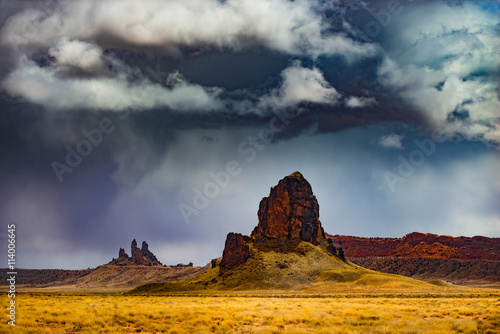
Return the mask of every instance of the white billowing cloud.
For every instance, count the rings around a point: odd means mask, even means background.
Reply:
[[[421,68],[412,64],[405,66],[398,64],[396,60],[389,58],[385,58],[378,69],[378,80],[381,84],[395,88],[400,91],[405,91],[425,88],[428,87],[433,87],[433,88],[446,79],[446,75],[438,71],[432,70],[428,68]]]
[[[122,110],[127,108],[146,109],[161,107],[167,107],[177,111],[206,111],[225,110],[227,104],[232,105],[232,109],[241,113],[257,112],[261,109],[280,109],[294,106],[304,102],[335,105],[342,96],[324,77],[319,68],[305,68],[297,61],[281,72],[281,85],[265,95],[261,96],[258,103],[247,100],[224,100],[219,97],[224,90],[216,87],[205,87],[187,82],[178,70],[169,74],[162,83],[154,83],[109,54],[105,56],[100,46],[81,41],[62,39],[57,42],[55,47],[49,49],[49,53],[55,60],[47,66],[41,66],[24,56],[20,57],[17,66],[2,82],[2,86],[10,95],[22,97],[31,102],[55,109],[86,108],[101,110]],[[359,106],[376,103],[375,99],[351,97],[357,101],[351,102]]]
[[[430,5],[424,6],[417,6],[408,12],[404,19],[412,23],[420,21],[419,25],[409,24],[401,28],[400,34],[402,39],[407,40],[407,43],[411,45],[423,39],[438,37],[447,34],[458,31],[467,31],[474,34],[482,32],[485,26],[489,26],[498,22],[498,17],[492,12],[484,11],[478,6],[472,3],[465,3],[460,6],[449,5],[442,3],[431,3]],[[425,23],[421,20],[424,15],[427,19]]]
[[[378,145],[385,148],[400,149],[400,150],[404,149],[402,142],[404,135],[398,135],[394,133],[390,133],[392,134],[382,136],[378,141]]]
[[[397,50],[393,50],[378,69],[379,82],[386,86],[394,89],[399,95],[427,117],[433,127],[437,128],[443,135],[452,136],[457,133],[469,140],[478,140],[499,143],[499,117],[500,103],[497,91],[498,84],[495,79],[485,73],[492,73],[500,67],[500,38],[496,31],[500,18],[474,4],[467,3],[462,6],[450,6],[441,2],[422,6],[404,13],[396,18],[397,36],[392,36],[394,45],[398,45]],[[424,22],[420,18],[425,16],[430,18]]]
[[[455,110],[459,105],[474,98],[476,91],[481,83],[473,81],[464,81],[454,75],[447,78],[440,91],[434,87],[425,86],[413,91],[407,91],[402,94],[415,105],[425,112],[430,119],[436,124],[443,124],[447,119],[449,114]]]
[[[106,62],[103,56],[102,49],[92,44],[81,41],[71,41],[64,37],[63,39],[59,40],[55,46],[49,49],[48,54],[55,58],[57,63],[62,69],[71,70],[78,70],[85,73],[97,73],[106,71]]]
[[[483,9],[475,4],[469,2],[459,6],[451,6],[441,3],[435,3],[416,7],[401,17],[398,27],[397,43],[405,49],[401,54],[401,60],[416,64],[441,69],[447,75],[454,73],[462,77],[481,70],[496,70],[500,65],[500,58],[498,54],[500,50],[500,40],[496,26],[500,21],[497,14]],[[426,17],[425,24],[420,18]]]
[[[443,135],[450,136],[459,134],[470,140],[481,140],[498,143],[500,129],[498,120],[500,107],[500,102],[496,90],[496,83],[480,78],[467,80],[455,74],[447,76],[441,71],[424,68],[418,68],[414,66],[398,67],[392,60],[387,60],[379,69],[379,82],[398,90],[401,96],[424,114],[435,128]],[[462,119],[458,118],[450,119],[454,112],[464,112],[468,116]]]
[[[474,36],[474,40],[469,42],[462,42],[457,44],[453,44],[455,53],[453,58],[444,62],[443,67],[443,72],[447,74],[455,73],[462,77],[464,77],[473,73],[494,71],[500,67],[500,57],[497,56],[500,52],[500,38],[498,35],[482,34],[478,34]],[[451,50],[448,54],[452,54]]]
[[[375,98],[367,97],[360,97],[352,96],[348,98],[347,98],[345,102],[345,105],[349,108],[360,108],[370,106],[377,104],[377,102]]]
[[[272,90],[269,95],[262,97],[260,103],[264,107],[279,108],[284,108],[293,106],[302,102],[306,102],[335,105],[341,95],[326,81],[319,69],[315,68],[310,69],[303,67],[297,61],[292,65],[281,72],[282,82],[280,86]]]
[[[18,64],[1,84],[9,94],[23,97],[27,100],[53,109],[82,108],[117,110],[131,107],[143,109],[166,107],[179,111],[196,110],[208,111],[224,109],[228,106],[240,113],[256,112],[259,106],[249,100],[220,100],[221,89],[188,83],[176,71],[162,84],[153,83],[104,50],[109,48],[146,49],[177,56],[187,47],[191,50],[216,49],[236,51],[249,47],[259,46],[290,55],[315,58],[321,55],[341,54],[349,61],[376,54],[376,48],[371,44],[355,42],[343,33],[333,33],[315,1],[305,0],[230,0],[222,2],[217,0],[147,0],[139,2],[132,0],[106,0],[97,2],[88,0],[60,2],[52,9],[27,9],[11,16],[2,29],[0,37],[1,43],[14,48],[19,53]],[[335,103],[339,96],[336,91],[324,78],[318,69],[304,69],[297,65],[283,72],[283,86],[270,95],[264,107],[281,108],[302,102]],[[49,64],[41,65],[29,60],[34,52],[48,52]]]
[[[376,51],[374,45],[358,43],[344,35],[327,33],[328,23],[315,11],[316,2],[304,0],[293,1],[283,0],[230,0],[222,2],[217,0],[146,0],[142,1],[128,0],[110,0],[100,1],[78,0],[60,3],[53,13],[46,13],[32,9],[23,11],[11,19],[5,27],[2,36],[2,42],[18,48],[33,47],[52,47],[55,41],[63,37],[80,40],[92,40],[104,46],[125,46],[158,48],[169,53],[178,54],[181,47],[187,46],[200,48],[209,47],[239,49],[255,45],[261,45],[277,51],[295,55],[305,55],[313,57],[326,54],[342,54],[348,58],[374,55]]]
[[[169,88],[153,83],[146,79],[138,80],[131,82],[123,72],[113,77],[85,78],[60,78],[57,74],[59,70],[58,66],[54,67],[41,67],[29,60],[23,58],[18,66],[2,83],[3,87],[9,94],[22,97],[33,103],[56,109],[85,108],[115,110],[122,110],[129,107],[144,109],[160,107],[167,107],[179,111],[207,111],[220,109],[223,104],[217,97],[223,91],[218,88],[209,88],[189,83],[184,80],[178,81],[173,87]],[[66,57],[65,62],[72,62],[76,57]]]

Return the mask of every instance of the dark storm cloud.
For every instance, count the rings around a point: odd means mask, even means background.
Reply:
[[[404,1],[382,1],[327,4],[315,1],[290,2],[283,0],[264,2],[231,1],[225,2],[194,0],[168,3],[151,0],[139,4],[133,1],[75,2],[48,2],[38,8],[14,12],[2,26],[2,45],[13,53],[17,61],[3,80],[4,90],[12,96],[19,96],[52,109],[89,108],[101,110],[148,109],[166,109],[179,112],[216,112],[240,115],[254,113],[260,116],[269,116],[268,109],[279,109],[309,103],[335,106],[341,96],[346,107],[342,111],[336,106],[334,119],[355,119],[356,112],[338,118],[339,113],[348,113],[353,108],[378,105],[374,119],[391,120],[393,112],[384,113],[387,107],[378,100],[402,100],[400,112],[392,121],[416,119],[420,116],[406,117],[405,110],[411,109],[430,120],[431,125],[448,134],[459,132],[467,139],[497,142],[498,128],[494,112],[498,106],[497,86],[490,75],[499,67],[494,53],[496,17],[489,11],[471,4],[424,2],[418,5]],[[294,99],[283,103],[284,92],[274,104],[268,104],[271,89],[279,92],[278,84],[287,85],[286,74],[297,69],[298,65],[304,74],[294,77],[302,92],[292,91]],[[449,116],[463,100],[468,98],[474,102],[467,109],[471,117],[466,121],[449,122]],[[336,97],[305,99],[301,97],[322,95],[321,89],[328,86],[335,90]],[[418,18],[427,15],[436,17],[430,24],[422,25]],[[459,101],[455,96],[465,90],[473,92]],[[201,15],[203,8],[221,14],[212,16]],[[490,76],[470,79],[470,75],[479,71]],[[240,67],[239,76],[225,74],[232,72],[236,63]],[[93,24],[91,29],[83,28],[91,16]],[[464,51],[472,46],[474,53],[464,57]],[[251,72],[260,73],[259,82],[252,78]],[[359,117],[359,125],[365,124],[364,117]],[[447,18],[438,25],[438,16]],[[289,61],[294,58],[303,60],[298,63]],[[248,72],[241,68],[260,69]],[[405,45],[405,52],[397,51]],[[342,130],[341,126],[330,127]]]
[[[58,258],[61,267],[98,266],[120,247],[127,247],[132,238],[145,239],[169,261],[203,262],[220,254],[225,232],[250,230],[255,224],[257,202],[279,178],[300,168],[321,192],[326,226],[335,233],[335,222],[353,221],[358,225],[349,231],[376,233],[380,231],[361,210],[344,210],[362,197],[365,209],[389,226],[404,229],[432,228],[410,220],[404,212],[411,212],[420,219],[427,219],[412,207],[412,200],[444,225],[457,233],[471,233],[471,223],[481,221],[480,230],[489,235],[498,231],[491,198],[498,198],[499,186],[485,182],[497,162],[479,143],[466,148],[478,153],[470,156],[482,163],[483,177],[473,175],[474,164],[458,163],[459,152],[453,153],[453,164],[430,160],[414,179],[408,179],[396,194],[380,191],[384,171],[397,169],[398,155],[415,148],[412,139],[436,129],[441,135],[472,142],[499,143],[498,9],[479,4],[429,1],[289,1],[285,0],[91,1],[6,1],[0,2],[0,158],[0,220],[18,222],[24,238],[25,264],[55,267],[43,255],[67,252],[80,257],[72,263],[61,254]],[[188,226],[179,212],[178,203],[191,203],[193,191],[211,181],[208,173],[224,170],[228,161],[238,161],[244,172]],[[75,150],[87,138],[82,131],[98,129],[103,119],[110,119],[114,127],[71,172],[57,176],[52,163],[67,165],[68,148]],[[281,126],[250,163],[237,149],[275,121]],[[442,208],[425,199],[431,188],[419,185],[439,184]],[[461,194],[474,188],[461,175],[483,186],[473,199]],[[365,160],[361,164],[351,152],[358,152]],[[452,225],[457,216],[462,228]],[[441,154],[452,148],[443,144]],[[453,209],[455,204],[470,211]],[[346,181],[330,175],[344,175]],[[333,177],[324,181],[318,175]]]
[[[249,98],[231,99],[234,94],[225,87],[218,87],[216,79],[210,86],[188,81],[177,68],[162,73],[159,64],[138,68],[132,57],[120,58],[120,49],[136,50],[144,58],[158,52],[168,57],[187,51],[187,55],[197,53],[208,54],[222,50],[237,52],[258,48],[293,57],[311,57],[341,55],[351,62],[377,53],[375,47],[369,43],[356,41],[341,32],[331,31],[321,12],[322,5],[316,2],[302,1],[292,3],[282,0],[267,2],[230,1],[226,2],[194,0],[166,3],[152,0],[138,4],[134,1],[97,3],[85,1],[53,3],[53,7],[25,10],[14,14],[4,23],[2,34],[2,46],[13,50],[18,63],[3,81],[4,89],[14,96],[19,96],[52,109],[87,108],[109,110],[166,108],[178,111],[215,111],[243,113],[262,113],[259,103],[252,100],[251,86],[239,83],[241,92]],[[202,62],[206,57],[189,65],[191,76],[196,78],[196,65],[207,68]],[[266,73],[266,55],[261,62],[253,62],[259,70],[252,73]],[[92,29],[82,29],[90,15],[94,15]],[[215,72],[224,73],[232,69],[220,63]],[[165,21],[176,30],[158,29]],[[297,68],[293,65],[288,72],[281,67],[282,79],[287,83],[283,76]],[[311,69],[317,73],[312,80],[324,80],[316,68]],[[201,13],[215,11],[221,15],[208,16]],[[298,77],[311,84],[306,74]],[[239,63],[237,56],[228,63]],[[303,95],[308,92],[314,94],[315,90],[304,90]],[[264,91],[258,99],[267,97]],[[277,77],[277,72],[266,75]],[[88,80],[80,80],[78,74]],[[324,102],[323,98],[312,102]],[[140,52],[136,46],[144,47]],[[103,75],[89,79],[96,74]],[[324,81],[318,87],[325,86]]]

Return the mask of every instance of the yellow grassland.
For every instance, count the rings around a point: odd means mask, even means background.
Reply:
[[[323,295],[300,294],[255,294],[242,292],[199,295],[178,295],[174,296],[105,294],[21,293],[16,297],[17,312],[16,327],[8,326],[6,315],[0,325],[0,333],[190,333],[343,333],[489,333],[500,333],[500,290],[477,290],[437,293],[416,292],[412,294],[398,292],[373,294],[356,293]],[[7,295],[3,293],[0,298],[1,305],[8,305]]]

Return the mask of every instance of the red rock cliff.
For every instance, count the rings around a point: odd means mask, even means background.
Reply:
[[[374,238],[358,237],[338,235],[327,235],[328,238],[332,240],[334,245],[343,247],[346,257],[373,257],[377,256],[400,257],[413,257],[432,258],[455,259],[468,260],[479,259],[500,261],[500,238],[491,238],[479,236],[472,237],[462,237],[440,236],[435,234],[414,232],[407,235],[402,238]]]
[[[223,257],[220,263],[221,270],[226,270],[238,264],[243,263],[249,258],[250,254],[249,247],[247,243],[250,238],[239,233],[229,233],[227,236],[223,253]]]

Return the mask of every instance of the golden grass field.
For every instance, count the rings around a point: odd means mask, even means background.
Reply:
[[[17,319],[15,328],[6,324],[5,318],[0,325],[0,333],[213,333],[437,333],[500,333],[500,295],[498,291],[491,291],[438,294],[419,293],[412,295],[402,295],[385,293],[372,295],[356,294],[321,295],[294,297],[287,295],[254,295],[240,296],[236,294],[213,296],[131,296],[120,294],[72,294],[50,293],[22,293],[17,296]],[[7,305],[7,295],[2,293],[1,304]]]

